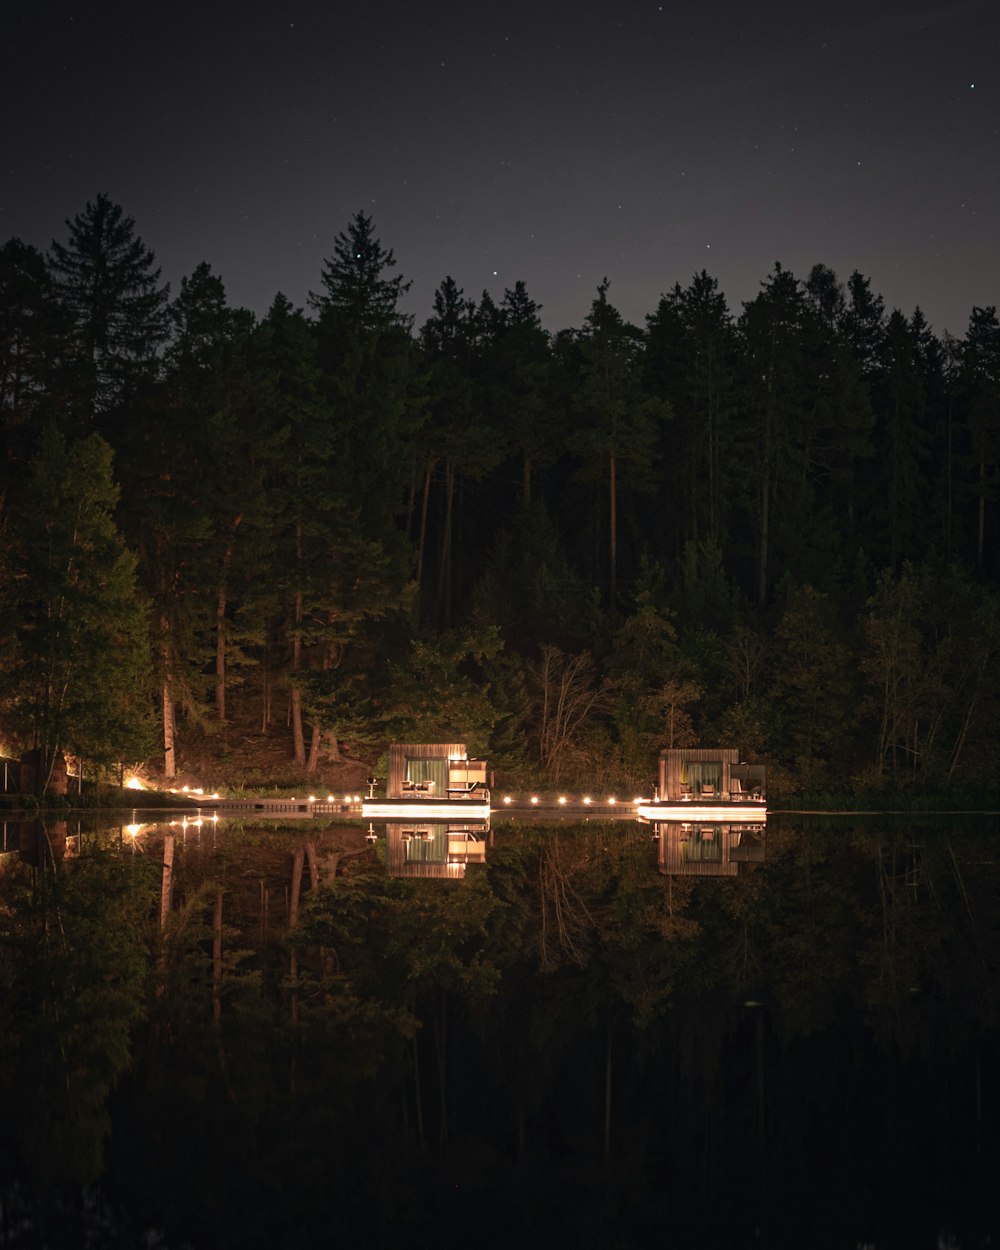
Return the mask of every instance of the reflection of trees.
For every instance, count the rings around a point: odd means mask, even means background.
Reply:
[[[500,829],[487,862],[459,883],[390,878],[355,827],[176,841],[168,925],[157,936],[159,842],[149,839],[122,862],[66,861],[55,884],[23,869],[16,906],[3,920],[1,1019],[5,1056],[2,1114],[26,1157],[56,1168],[44,1146],[62,1123],[62,1174],[94,1175],[98,1158],[89,1150],[110,1122],[109,1183],[146,1224],[204,1245],[314,1245],[331,1227],[372,1240],[425,1239],[447,1209],[449,1236],[469,1238],[484,1227],[532,1241],[566,1231],[580,1244],[648,1244],[669,1220],[679,1244],[748,1244],[755,1226],[810,1243],[812,1211],[828,1212],[831,1241],[913,1244],[950,1210],[990,1218],[997,1149],[988,1129],[997,1108],[1000,934],[993,922],[998,872],[978,833],[952,825],[895,828],[889,822],[797,829],[775,822],[766,864],[727,880],[662,878],[647,829],[629,823]],[[137,1021],[142,970],[152,972],[145,1018]],[[129,1070],[109,1105],[113,1073]],[[20,1093],[11,1072],[29,1077]]]
[[[92,848],[86,858],[60,862],[51,854],[52,841],[42,829],[34,831],[35,845],[45,853],[29,859],[17,873],[4,875],[0,927],[0,1115],[6,1176],[20,1175],[46,1190],[66,1183],[89,1182],[100,1174],[106,1137],[111,1127],[109,1092],[130,1062],[132,1030],[141,1013],[146,959],[146,921],[154,882],[107,847]]]

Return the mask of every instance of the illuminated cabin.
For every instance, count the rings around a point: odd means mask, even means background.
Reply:
[[[386,785],[386,799],[425,800],[439,801],[473,799],[488,801],[487,760],[470,759],[464,743],[445,744],[392,744],[389,749],[388,775]]]
[[[662,802],[732,803],[739,802],[759,803],[765,800],[766,769],[764,765],[741,763],[739,750],[733,748],[673,748],[660,751],[658,799]]]

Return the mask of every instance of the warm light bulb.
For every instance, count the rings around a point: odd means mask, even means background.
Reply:
[[[559,796],[558,801],[560,805],[564,805],[568,802],[565,796]]]
[[[537,796],[532,796],[531,801],[532,804],[538,804],[539,800]]]

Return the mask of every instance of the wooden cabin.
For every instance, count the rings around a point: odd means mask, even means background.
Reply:
[[[483,759],[469,759],[465,743],[443,744],[394,744],[390,745],[386,799],[427,799],[439,801],[468,798],[488,799],[487,776],[487,761]]]
[[[670,748],[660,752],[658,794],[661,802],[763,801],[765,795],[765,765],[740,763],[738,748]]]

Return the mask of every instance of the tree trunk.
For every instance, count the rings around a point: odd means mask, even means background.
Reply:
[[[175,733],[175,711],[169,681],[165,680],[162,689],[162,709],[164,756],[164,778],[172,781],[176,776]]]
[[[426,539],[429,499],[432,477],[436,463],[433,459],[426,467],[424,478],[418,543],[416,575],[418,597],[421,587]]]
[[[300,767],[304,767],[306,762],[300,686],[299,680],[302,646],[301,630],[303,615],[303,597],[300,590],[295,597],[295,626],[293,636],[292,679],[290,698],[290,709],[295,763]]]
[[[452,529],[455,474],[453,462],[447,461],[445,471],[446,495],[445,516],[441,541],[440,561],[438,575],[438,601],[442,624],[446,627],[450,626],[451,614]]]
[[[310,746],[308,758],[306,765],[306,772],[310,774],[315,773],[318,768],[319,757],[322,740],[322,731],[321,727],[318,723],[314,722],[312,726]]]
[[[611,451],[609,458],[609,525],[610,547],[610,609],[614,612],[617,595],[616,587],[617,575],[617,510],[616,487],[616,455]]]
[[[227,604],[226,592],[223,587],[218,594],[216,610],[216,645],[215,668],[216,673],[215,696],[217,720],[223,725],[226,720],[226,647],[225,616]]]

